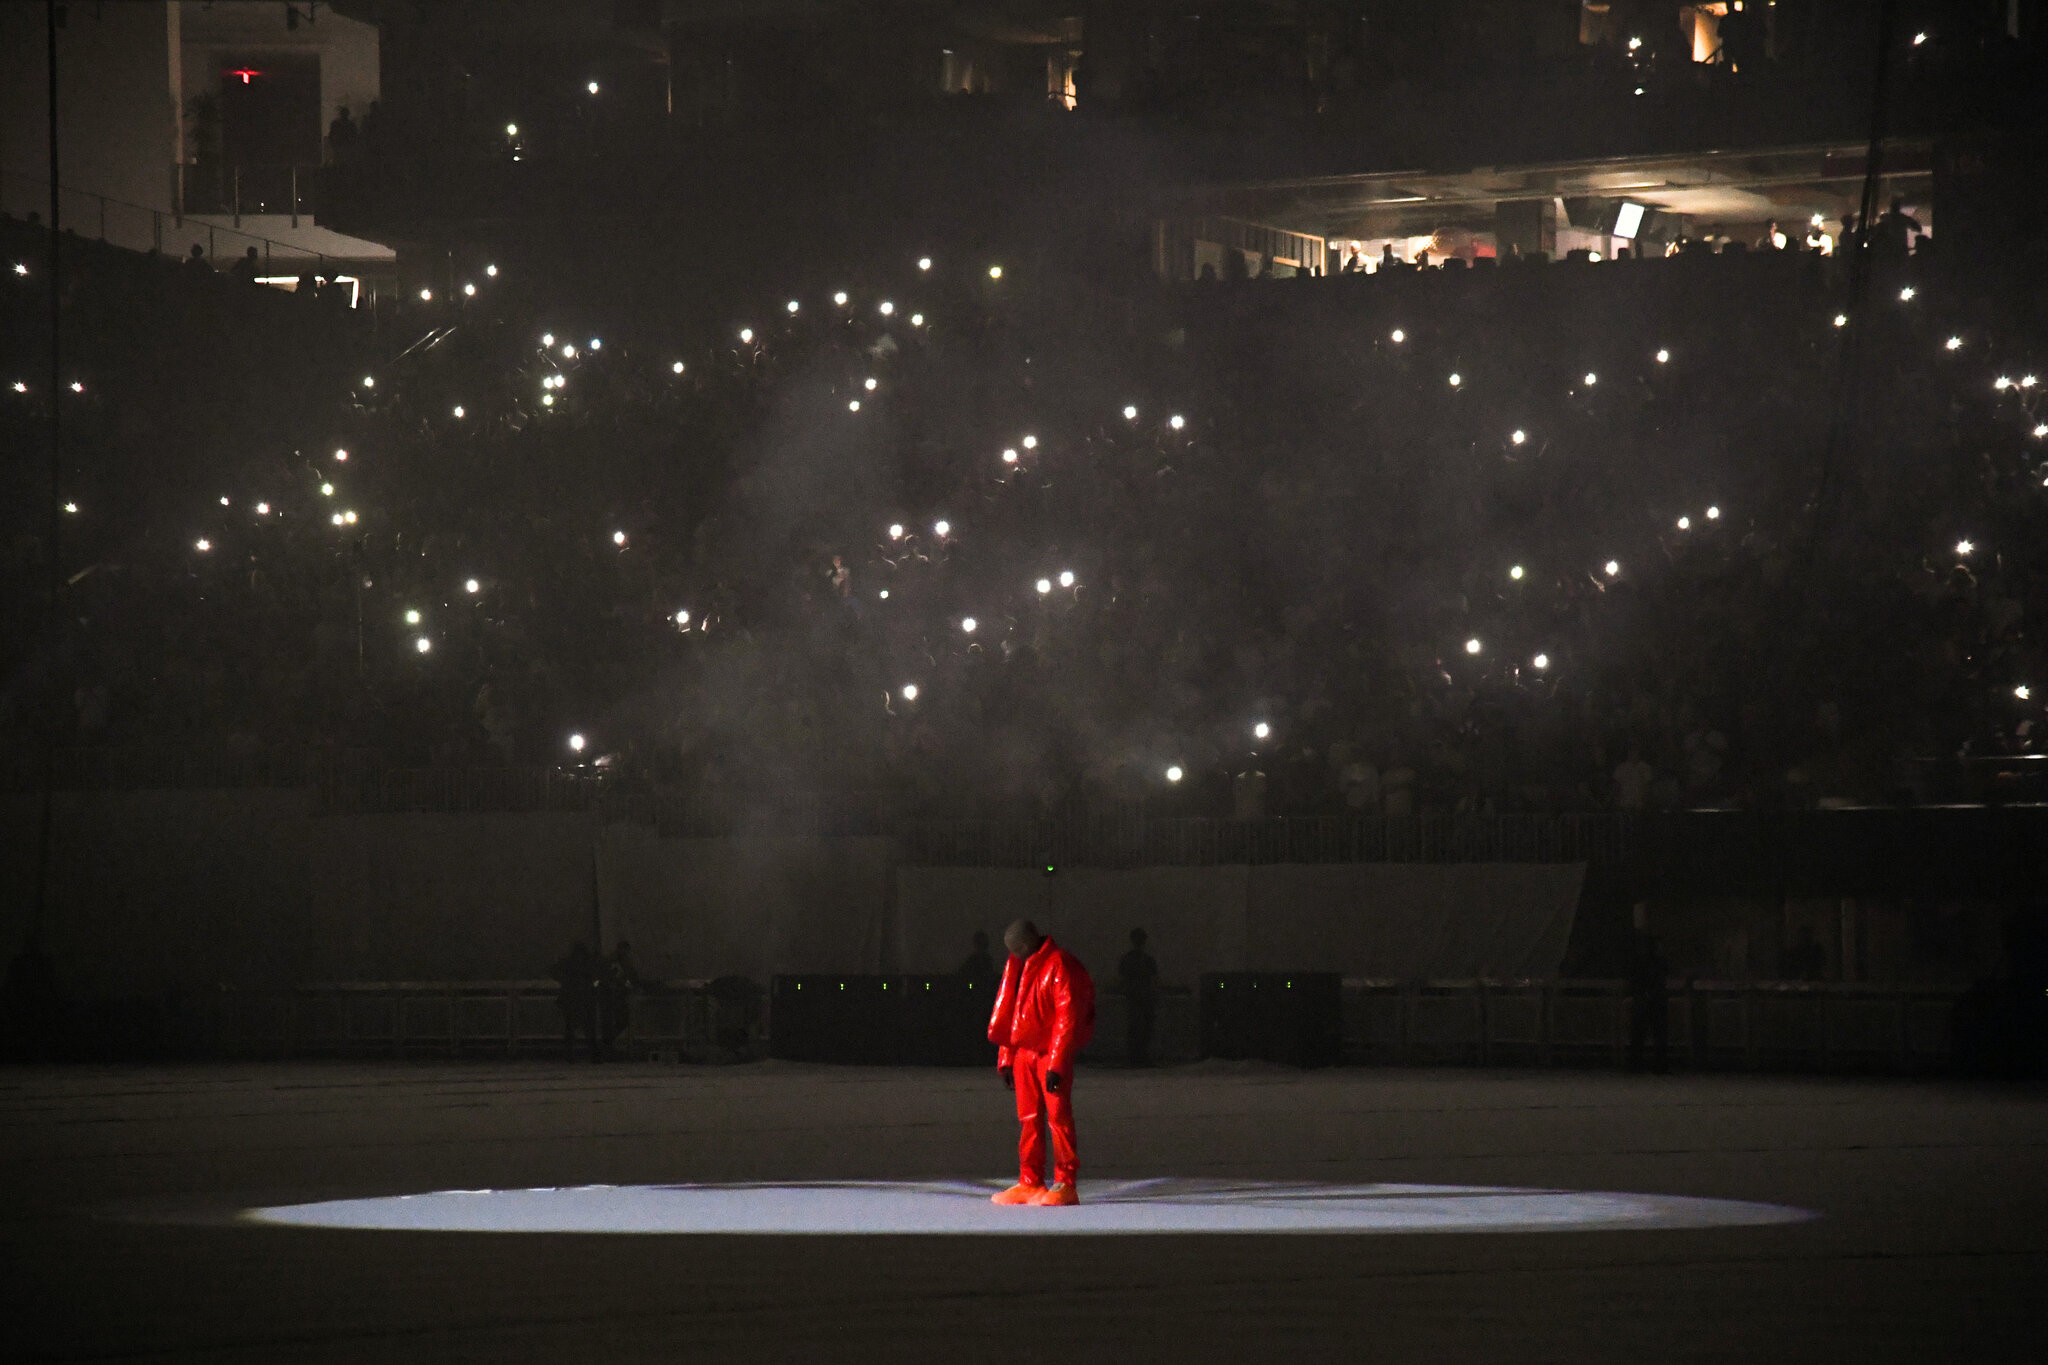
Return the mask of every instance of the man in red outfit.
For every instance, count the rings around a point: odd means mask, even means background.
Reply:
[[[1095,1016],[1093,981],[1079,960],[1039,933],[1029,920],[1019,920],[1008,928],[1003,939],[1010,953],[991,1017],[987,1038],[998,1046],[998,1069],[1006,1085],[1015,1091],[1020,1128],[1020,1182],[992,1197],[996,1204],[1074,1205],[1078,1203],[1078,1165],[1071,1102],[1074,1057],[1091,1039]],[[1044,1128],[1050,1129],[1054,1155],[1054,1178],[1051,1186],[1044,1185]]]

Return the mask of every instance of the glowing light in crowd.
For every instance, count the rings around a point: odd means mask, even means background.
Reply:
[[[260,515],[268,515],[270,511],[270,505],[266,502],[258,502],[255,506],[255,511]]]
[[[476,292],[476,288],[473,283],[465,283],[463,287],[463,292],[465,296],[474,296]]]
[[[405,619],[408,624],[417,625],[421,619],[421,613],[416,609],[408,609],[405,614]]]
[[[915,313],[911,315],[910,322],[915,327],[922,327],[924,324],[924,316],[920,313]]]
[[[1392,341],[1397,344],[1405,342],[1405,330],[1397,328],[1392,331],[1390,335]]]
[[[878,311],[884,316],[889,316],[893,314],[894,310],[893,302],[885,300],[879,304]]]
[[[541,343],[543,347],[552,347],[555,342],[555,336],[551,333],[544,333],[541,339]]]
[[[334,492],[334,487],[331,483],[325,482],[320,487],[320,491],[323,496],[333,496]]]
[[[348,451],[344,448],[337,448],[334,453],[333,457],[336,461],[345,462],[348,458]]]
[[[1075,579],[1075,574],[1070,570],[1060,572],[1058,579],[1059,585],[1064,588],[1070,588],[1074,585]]]
[[[465,411],[464,407],[460,405],[455,405],[452,410],[452,415],[457,419],[461,419],[465,417]]]
[[[1183,769],[1178,765],[1171,765],[1165,771],[1166,780],[1174,784],[1180,782],[1184,775]]]
[[[2037,438],[2048,438],[2048,423],[2036,425],[2032,431],[2032,435]]]
[[[28,387],[25,382],[17,380],[13,384],[11,389],[18,394],[24,394],[28,391]]]
[[[480,581],[473,577],[466,580],[464,586],[467,593],[474,595],[480,591]]]
[[[988,274],[991,279],[1001,279],[1003,272],[1002,266],[998,264],[989,266]]]
[[[676,611],[674,618],[675,622],[680,626],[687,626],[690,622],[690,612],[686,609]]]
[[[885,600],[889,598],[890,594],[889,589],[881,589],[878,594],[879,598]]]
[[[1038,440],[1035,435],[1027,434],[1022,440],[1022,444],[1025,449],[1035,449],[1038,444]]]
[[[331,524],[338,527],[344,524],[342,514],[338,512],[331,515],[330,520]]]
[[[418,652],[423,654],[429,652],[431,648],[431,641],[426,637],[423,636],[416,639],[416,648]]]
[[[579,753],[583,751],[586,745],[585,737],[578,732],[569,736],[568,745],[572,751]]]
[[[900,690],[901,695],[905,701],[915,701],[919,694],[919,687],[913,683],[907,683],[902,686]]]
[[[1962,539],[1955,545],[1955,553],[1960,556],[1966,556],[1972,553],[1975,547],[1972,542],[1967,539]]]
[[[2025,388],[2033,388],[2038,382],[2037,376],[2030,374],[2023,377],[2020,381],[2020,387]]]
[[[1177,431],[1183,429],[1185,424],[1185,420],[1183,416],[1179,414],[1173,414],[1169,420],[1169,425],[1172,429]]]
[[[850,400],[848,404],[849,411],[854,412],[860,411],[861,405],[860,400]]]
[[[1618,561],[1611,559],[1604,564],[1603,569],[1606,575],[1610,577],[1618,576],[1620,569]]]
[[[1006,463],[1016,463],[1019,457],[1018,452],[1014,449],[1006,448],[1002,453],[1001,459]]]
[[[599,83],[594,80],[587,83],[586,89],[589,94],[594,95],[599,94],[600,87]]]
[[[566,359],[573,359],[576,355],[576,349],[572,343],[564,343],[560,350],[560,354]]]
[[[1509,573],[1510,578],[1517,581],[1521,580],[1524,576],[1524,569],[1522,565],[1517,564],[1512,566]]]
[[[75,515],[78,511],[78,505],[74,502],[66,502],[63,506],[63,510],[67,513]]]
[[[210,541],[205,538],[200,538],[195,543],[195,548],[201,552],[208,552],[212,547]]]
[[[357,514],[352,510],[345,510],[341,515],[345,524],[354,525],[357,520]]]
[[[487,264],[485,268],[485,273],[488,277],[495,278],[498,273],[498,269],[495,264]]]
[[[969,616],[962,619],[961,624],[961,629],[966,633],[972,634],[977,628],[978,623],[974,617]]]
[[[1628,42],[1628,47],[1630,51],[1635,51],[1641,48],[1643,40],[1638,36],[1632,36]]]
[[[1474,637],[1467,640],[1464,647],[1466,652],[1471,655],[1476,655],[1480,652],[1482,647],[1481,642],[1478,638]]]
[[[1454,388],[1460,386],[1462,382],[1462,378],[1460,374],[1454,372],[1448,376],[1448,384]]]
[[[934,523],[934,530],[935,534],[941,537],[947,536],[950,532],[950,524],[948,520],[941,519]]]
[[[2031,695],[2030,688],[2027,684],[2020,684],[2015,686],[2013,690],[2015,697],[2021,700],[2029,700]]]
[[[684,373],[685,369],[685,363],[679,360],[673,363],[671,368],[673,373],[678,374]]]
[[[739,333],[739,339],[744,343],[749,343],[753,340],[754,334],[751,328],[742,328]]]
[[[837,291],[833,296],[835,305],[844,306],[848,300],[848,295],[843,291]]]
[[[13,268],[15,273],[19,276],[26,276],[28,273],[28,268],[25,263],[21,263],[17,262]]]
[[[800,301],[792,299],[787,302],[786,307],[787,312],[793,315],[797,313],[800,309]]]
[[[1035,584],[1036,591],[1041,595],[1049,594],[1052,588],[1052,584],[1050,580],[1046,578],[1039,578]]]
[[[1512,443],[1516,445],[1520,445],[1526,442],[1526,432],[1520,428],[1512,432],[1510,439]]]
[[[508,136],[518,136],[518,128],[516,124],[508,123],[505,128],[505,131]]]
[[[1916,33],[1912,41],[1912,45],[1917,46],[1924,45],[1928,39],[1928,35],[1925,31]]]
[[[430,301],[432,298],[432,291],[428,288],[420,288],[418,297],[423,301]]]
[[[1848,319],[1846,314],[1837,314],[1833,320],[1833,325],[1838,328],[1846,327]]]
[[[1669,359],[1669,353],[1668,349],[1659,349],[1655,355],[1655,360],[1661,364],[1668,363]]]
[[[1259,721],[1251,728],[1255,738],[1262,740],[1268,738],[1271,732],[1271,727],[1267,722]]]
[[[1906,286],[1901,289],[1899,293],[1899,298],[1901,302],[1909,301],[1915,296],[1916,292],[1915,288],[1911,286]]]
[[[1955,351],[1960,349],[1963,343],[1961,336],[1951,336],[1945,343],[1946,350]]]
[[[541,399],[542,406],[552,406],[554,402],[554,396],[551,394],[544,394]]]
[[[878,386],[878,380],[873,377],[868,377],[864,382],[864,388],[869,391],[874,391]]]
[[[1584,384],[1589,387],[1594,386],[1597,382],[1597,375],[1592,372],[1588,372],[1584,377]]]
[[[1532,660],[1533,667],[1538,670],[1548,669],[1549,661],[1547,654],[1541,653],[1537,653]]]
[[[589,343],[589,349],[593,351],[600,350],[602,345],[601,339],[593,337]]]
[[[1678,529],[1682,530],[1689,530],[1691,523],[1689,516],[1680,516],[1677,520],[1676,524]]]
[[[918,259],[917,265],[920,271],[927,271],[931,268],[932,264],[931,258],[927,257],[922,257]]]
[[[224,506],[230,506],[230,498],[226,496],[222,496],[219,500],[220,505]]]
[[[623,546],[627,541],[626,533],[621,530],[613,532],[612,539],[613,543],[618,546]]]
[[[892,523],[888,529],[888,533],[891,539],[900,539],[904,533],[904,528],[902,524],[898,523]]]
[[[85,387],[81,381],[73,381],[69,386],[72,392],[77,393],[82,393]]]
[[[1122,414],[1126,420],[1136,420],[1139,414],[1138,408],[1133,405],[1126,405],[1122,410]]]
[[[1710,520],[1717,520],[1720,516],[1720,509],[1716,506],[1709,506],[1706,510],[1705,515]]]

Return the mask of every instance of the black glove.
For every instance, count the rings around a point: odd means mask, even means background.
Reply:
[[[1011,1066],[1001,1066],[998,1070],[1006,1089],[1014,1089],[1014,1079]]]
[[[1064,1088],[1064,1080],[1057,1071],[1047,1070],[1044,1088],[1050,1094],[1059,1094]]]

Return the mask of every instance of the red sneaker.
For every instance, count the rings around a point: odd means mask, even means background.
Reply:
[[[1058,1182],[1036,1193],[1029,1202],[1038,1206],[1075,1206],[1079,1204],[1078,1192],[1073,1185],[1065,1182]]]
[[[1041,1186],[1019,1183],[992,1196],[992,1202],[998,1205],[1020,1205],[1036,1203],[1042,1191]]]

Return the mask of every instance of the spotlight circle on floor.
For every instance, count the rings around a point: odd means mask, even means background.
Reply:
[[[242,1212],[241,1222],[273,1226],[365,1230],[579,1234],[772,1235],[1342,1234],[1523,1232],[1701,1228],[1797,1222],[1816,1216],[1804,1210],[1768,1204],[1667,1195],[1527,1188],[1171,1179],[1086,1181],[1078,1208],[999,1207],[989,1203],[999,1181],[871,1181],[618,1186],[449,1191],[257,1208]]]

